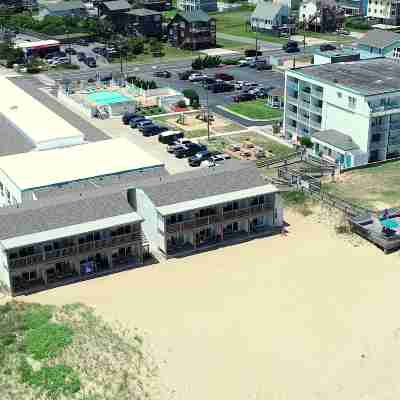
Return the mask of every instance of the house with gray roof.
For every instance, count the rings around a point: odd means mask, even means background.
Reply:
[[[288,5],[282,2],[265,1],[261,0],[257,4],[256,8],[252,14],[250,19],[250,23],[253,30],[258,31],[267,31],[278,32],[283,26],[288,24],[289,20],[289,16],[290,10]]]
[[[142,264],[144,254],[149,250],[141,226],[143,219],[129,202],[126,191],[113,188],[105,188],[92,191],[72,194],[29,202],[18,207],[0,209],[0,281],[8,288],[12,295],[26,293],[118,271],[122,269],[134,267]]]
[[[232,240],[240,240],[275,232],[281,228],[283,221],[283,213],[277,188],[265,182],[253,162],[226,160],[223,165],[207,168],[202,168],[194,172],[178,174],[159,179],[155,179],[137,187],[129,197],[134,199],[138,213],[143,216],[143,228],[154,249],[167,258],[225,244]]]
[[[358,48],[361,54],[361,58],[366,58],[383,57],[392,58],[400,61],[400,34],[395,32],[388,31],[377,29],[369,31],[359,40],[358,44]]]
[[[82,17],[87,16],[87,10],[82,1],[73,0],[69,1],[62,1],[55,3],[46,3],[40,11],[38,17],[43,18],[46,16],[61,16],[59,17],[68,16],[75,16]]]

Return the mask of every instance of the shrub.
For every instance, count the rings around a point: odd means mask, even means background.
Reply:
[[[22,382],[32,386],[34,386],[48,393],[51,398],[55,398],[62,394],[69,395],[78,392],[80,389],[80,380],[78,374],[71,368],[63,364],[59,364],[52,366],[41,367],[38,371],[34,371],[27,361],[23,360],[19,368]]]
[[[186,102],[183,100],[179,100],[176,104],[178,107],[182,108],[186,108]]]
[[[47,323],[35,329],[32,329],[26,332],[23,342],[23,348],[28,353],[36,360],[40,360],[53,357],[59,353],[62,349],[72,342],[72,337],[73,333],[71,329],[61,324]]]
[[[190,102],[190,106],[194,107],[198,107],[199,105],[199,96],[197,92],[195,90],[191,89],[184,89],[182,93]]]
[[[305,136],[304,136],[300,138],[300,143],[301,145],[306,147],[307,148],[312,148],[313,146],[313,144],[310,138]]]
[[[192,63],[192,69],[195,70],[200,70],[204,68],[203,63],[203,61],[201,57],[197,57]]]
[[[233,59],[226,59],[222,62],[227,65],[237,65],[239,64],[239,60]]]

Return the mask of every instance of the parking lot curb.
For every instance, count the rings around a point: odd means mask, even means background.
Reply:
[[[226,112],[231,114],[248,121],[257,122],[261,122],[272,123],[276,121],[280,121],[282,120],[281,118],[265,119],[256,119],[250,118],[236,112],[230,110],[222,106],[218,105],[215,107],[218,108]]]

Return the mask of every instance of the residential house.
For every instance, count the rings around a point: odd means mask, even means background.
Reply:
[[[135,34],[136,36],[157,37],[162,37],[162,16],[161,12],[147,9],[140,8],[138,9],[133,9],[123,13],[122,18],[125,22],[125,31],[130,34]]]
[[[124,14],[132,9],[132,5],[125,0],[114,0],[110,1],[100,2],[98,6],[99,12],[102,18],[106,18],[112,23],[116,30],[120,32],[125,31],[126,26],[126,18]]]
[[[306,0],[301,3],[299,11],[299,22],[304,26],[305,30],[319,32],[335,32],[340,27],[343,22],[344,16],[344,12],[337,4],[334,0]]]
[[[83,193],[78,193],[31,202],[18,208],[8,208],[0,210],[0,280],[10,291],[12,296],[52,287],[141,265],[149,249],[141,227],[143,219],[134,209],[129,202],[125,192],[104,189]]]
[[[358,48],[361,53],[361,58],[385,57],[392,58],[396,60],[400,61],[400,34],[394,32],[382,30],[370,30],[359,40],[358,44]]]
[[[250,21],[251,26],[254,31],[263,31],[278,32],[284,26],[288,24],[289,20],[289,14],[290,10],[288,5],[278,2],[263,1],[259,1],[254,11],[251,16]]]
[[[346,143],[345,134],[359,147],[346,150],[345,157],[335,160],[346,168],[365,164],[369,162],[384,160],[400,156],[400,65],[392,60],[384,58],[366,60],[309,66],[290,70],[286,72],[284,120],[285,135],[288,140],[298,141],[300,137],[307,136],[313,140],[314,135],[324,131],[334,130],[343,134],[340,141]],[[327,139],[324,147],[331,148],[333,153],[337,148]],[[319,143],[323,142],[323,137],[318,136]]]
[[[167,258],[194,252],[207,248],[227,244],[234,240],[241,240],[280,231],[283,223],[283,215],[281,201],[276,187],[266,182],[253,162],[227,160],[221,165],[209,168],[202,168],[193,172],[182,173],[147,182],[132,191],[129,196],[136,205],[138,214],[144,218],[143,229],[152,244],[152,249]]]
[[[367,15],[369,18],[373,18],[384,24],[389,25],[400,25],[400,0],[368,0]]]
[[[177,0],[177,9],[181,11],[190,12],[200,11],[207,12],[214,12],[218,11],[218,9],[217,0]]]
[[[195,50],[216,47],[216,19],[209,17],[204,11],[195,11],[193,12],[178,12],[168,25],[167,30],[169,42],[174,46],[187,49]]]
[[[166,11],[171,9],[172,8],[172,4],[171,0],[141,0],[136,4],[142,8],[143,8],[155,11]]]
[[[47,3],[43,6],[39,12],[39,17],[43,18],[46,16],[57,16],[61,17],[68,16],[73,16],[82,17],[87,16],[87,9],[82,1],[70,0],[72,1],[63,1],[56,3]]]

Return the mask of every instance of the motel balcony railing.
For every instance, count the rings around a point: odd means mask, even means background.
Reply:
[[[47,262],[66,257],[82,254],[101,249],[114,247],[123,244],[144,242],[144,240],[142,232],[135,232],[129,234],[116,236],[111,238],[91,241],[83,244],[66,247],[51,251],[47,251],[23,257],[14,258],[9,260],[9,268],[17,268]]]
[[[264,213],[268,211],[272,210],[272,205],[269,201],[267,203],[249,207],[239,209],[226,212],[220,215],[214,215],[205,217],[195,218],[180,222],[166,225],[166,233],[174,233],[186,230],[192,230],[201,227],[214,224],[215,223],[224,222],[241,218],[244,218]]]
[[[297,112],[294,112],[288,109],[287,111],[286,109],[286,113],[287,117],[290,117],[292,119],[297,120],[298,117]]]

